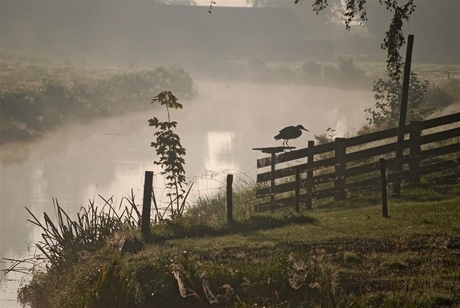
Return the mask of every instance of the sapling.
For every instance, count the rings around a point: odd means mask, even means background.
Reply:
[[[148,120],[149,126],[153,126],[159,130],[154,133],[157,141],[151,142],[151,146],[155,148],[159,159],[153,162],[164,170],[159,173],[165,176],[166,180],[165,187],[169,190],[166,195],[169,199],[169,203],[168,207],[171,211],[171,218],[180,217],[184,210],[186,200],[192,186],[190,186],[187,192],[184,188],[187,184],[184,170],[186,150],[180,143],[180,137],[174,131],[178,123],[175,121],[171,121],[170,112],[170,108],[177,109],[182,109],[183,105],[179,103],[177,97],[170,91],[162,91],[152,99],[152,103],[158,103],[166,108],[168,120],[163,122],[155,117]],[[154,199],[155,207],[160,220],[164,217],[158,212],[158,208]]]

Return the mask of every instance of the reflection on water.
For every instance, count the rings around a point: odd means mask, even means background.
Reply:
[[[154,149],[150,147],[154,131],[146,122],[153,114],[142,112],[88,124],[70,126],[53,133],[41,141],[0,147],[0,257],[19,258],[28,256],[28,246],[40,239],[40,230],[27,221],[29,217],[24,207],[31,209],[37,216],[42,217],[43,212],[54,213],[52,199],[56,197],[61,206],[72,216],[91,199],[98,201],[98,193],[107,199],[113,196],[117,204],[133,189],[137,203],[141,204],[144,174],[147,169],[155,172],[154,182],[157,198],[162,199],[165,195],[164,186],[159,168],[152,163],[156,158]],[[372,92],[337,90],[297,86],[230,84],[205,81],[199,82],[201,97],[196,101],[184,104],[184,110],[171,113],[172,119],[178,122],[178,133],[187,152],[185,168],[189,182],[195,182],[192,199],[202,195],[208,195],[225,186],[225,174],[242,172],[244,176],[255,180],[256,159],[265,156],[251,148],[281,145],[272,138],[281,128],[290,125],[302,124],[311,131],[290,142],[291,146],[303,147],[317,135],[324,134],[329,126],[336,130],[336,136],[341,136],[355,128],[359,128],[365,117],[363,111],[372,100]],[[0,284],[0,307],[20,307],[16,300],[16,290],[21,276],[10,274]],[[153,108],[152,113],[159,118],[166,116]],[[0,269],[4,269],[8,264],[1,262]]]
[[[193,182],[194,187],[193,189],[192,200],[206,195],[211,195],[225,186],[225,174],[238,172],[240,166],[235,162],[235,158],[232,154],[234,150],[233,148],[233,144],[235,133],[231,132],[220,131],[218,132],[207,132],[206,140],[207,154],[204,165],[204,171],[190,179],[189,182]]]
[[[208,155],[206,160],[205,165],[206,170],[212,170],[217,171],[227,169],[237,169],[232,154],[232,145],[234,137],[234,132],[207,132],[207,141]]]

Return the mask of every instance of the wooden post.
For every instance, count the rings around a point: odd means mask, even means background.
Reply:
[[[402,94],[399,123],[398,136],[396,151],[395,180],[395,184],[393,190],[393,195],[399,195],[401,187],[401,179],[402,163],[404,136],[404,129],[406,121],[407,110],[409,91],[409,86],[411,67],[412,50],[413,48],[414,35],[409,35],[408,39],[408,43],[406,53]]]
[[[307,170],[306,191],[307,189],[306,203],[307,209],[312,209],[312,203],[313,183],[313,167],[314,155],[313,151],[314,145],[314,141],[310,140],[308,142],[308,150],[307,159],[308,165]]]
[[[335,185],[335,191],[334,200],[337,201],[345,199],[346,195],[345,188],[345,170],[346,148],[346,143],[345,145],[346,138],[336,138],[335,141],[336,145],[335,150],[335,156],[336,162],[335,169],[336,177],[334,185]]]
[[[381,186],[382,205],[382,209],[383,217],[388,218],[387,198],[387,186],[386,173],[385,160],[384,158],[380,158],[380,166]]]
[[[300,207],[300,168],[298,167],[296,168],[295,191],[295,210],[298,214],[299,213]]]
[[[274,202],[275,192],[275,165],[276,153],[271,153],[271,179],[270,200],[272,206]]]
[[[421,121],[411,121],[410,124],[410,162],[409,166],[410,176],[410,180],[412,184],[420,184],[420,153],[421,131],[422,127],[421,125]]]
[[[145,176],[143,196],[143,205],[141,225],[141,231],[144,236],[148,235],[150,231],[150,221],[151,205],[153,178],[153,172],[151,171],[145,171]]]
[[[228,174],[227,177],[227,222],[233,222],[233,207],[232,190],[233,176],[232,174]]]

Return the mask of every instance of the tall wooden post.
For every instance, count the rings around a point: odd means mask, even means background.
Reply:
[[[314,145],[314,141],[310,140],[308,142],[307,166],[307,171],[306,188],[307,192],[306,199],[306,205],[307,209],[312,209],[312,203],[313,183],[314,185],[313,178],[313,167],[314,155],[313,151]]]
[[[398,137],[396,151],[395,179],[395,184],[393,190],[393,195],[400,195],[401,183],[402,159],[403,153],[404,133],[404,129],[406,121],[407,110],[409,91],[409,87],[411,67],[412,49],[413,49],[414,35],[409,35],[408,39],[408,43],[406,52],[406,56],[403,81],[402,97],[401,101],[399,122]]]
[[[381,185],[381,189],[382,207],[382,211],[383,217],[388,218],[387,196],[387,186],[386,173],[385,160],[384,158],[380,158],[380,167]]]
[[[271,156],[271,173],[270,198],[271,206],[273,206],[275,198],[275,166],[276,162],[275,161],[276,157],[276,153],[272,151]]]
[[[416,184],[420,184],[420,153],[421,131],[422,127],[421,125],[421,121],[411,121],[410,124],[410,164],[409,162],[410,179],[411,183]]]
[[[295,210],[298,214],[300,210],[300,168],[298,167],[296,168],[295,183]]]
[[[151,171],[145,171],[145,176],[143,196],[143,205],[142,214],[141,227],[141,231],[144,236],[148,235],[150,231],[150,219],[151,207],[151,203],[153,184],[153,172]]]
[[[346,138],[335,138],[336,145],[335,150],[335,157],[336,161],[335,168],[336,177],[335,182],[335,193],[334,200],[337,201],[345,199],[346,195],[345,188],[345,173],[346,151],[346,143],[345,145]]]
[[[232,190],[233,176],[232,174],[228,174],[227,177],[227,220],[228,222],[232,222],[233,220],[233,200],[232,195],[233,197]]]

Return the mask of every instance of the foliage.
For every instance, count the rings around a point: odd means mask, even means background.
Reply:
[[[325,66],[323,69],[323,74],[326,79],[332,81],[333,84],[338,86],[345,87],[355,86],[356,87],[360,86],[365,81],[366,77],[365,73],[357,67],[353,59],[345,57],[338,57],[338,68],[330,66]]]
[[[315,83],[321,79],[322,77],[323,65],[320,63],[316,61],[311,60],[303,63],[301,67],[301,71],[303,79],[309,83]]]
[[[459,102],[460,102],[460,81],[455,79],[448,79],[443,81],[436,84],[430,84],[427,90],[425,97],[425,101],[424,106],[437,109],[447,107]]]
[[[96,270],[97,276],[91,296],[87,296],[87,302],[83,304],[86,307],[130,307],[134,305],[138,299],[135,297],[138,293],[136,289],[136,285],[131,278],[131,275],[123,268],[121,256],[117,253],[112,253],[111,259],[106,261]]]
[[[106,77],[94,80],[90,77],[81,78],[77,72],[70,76],[66,76],[63,72],[53,73],[47,72],[24,77],[24,80],[31,79],[24,85],[24,81],[13,82],[6,74],[7,84],[0,83],[4,88],[0,88],[0,143],[16,140],[25,140],[39,137],[45,132],[54,128],[66,122],[77,119],[90,119],[122,114],[128,112],[145,109],[143,102],[161,89],[166,87],[174,90],[188,98],[194,97],[196,93],[192,79],[186,71],[178,68],[168,69],[160,67],[152,70],[116,73]],[[21,74],[13,70],[10,75]]]
[[[42,254],[39,258],[48,262],[47,266],[55,267],[59,267],[70,262],[74,262],[79,259],[79,253],[83,251],[93,251],[103,246],[108,236],[119,230],[126,229],[136,229],[141,216],[135,205],[134,196],[131,191],[131,197],[122,199],[119,208],[124,210],[119,214],[114,206],[112,197],[108,201],[101,197],[105,202],[101,209],[94,205],[94,201],[90,201],[89,208],[82,208],[76,220],[72,220],[59,204],[57,200],[53,198],[53,203],[56,210],[57,222],[54,222],[47,213],[44,213],[44,222],[41,222],[30,210],[26,208],[33,219],[28,221],[42,229],[42,240],[35,245]],[[122,204],[125,199],[129,203],[128,207]]]
[[[171,210],[171,217],[182,216],[184,209],[186,200],[191,188],[186,192],[183,186],[187,185],[184,166],[185,162],[186,149],[182,147],[179,136],[172,130],[179,124],[175,121],[171,121],[169,109],[182,109],[183,105],[177,102],[178,100],[171,91],[162,91],[152,99],[152,104],[156,102],[165,107],[167,112],[168,121],[161,122],[155,117],[148,120],[149,126],[153,126],[160,130],[154,133],[157,141],[151,142],[151,146],[156,148],[156,153],[161,157],[153,163],[163,168],[162,175],[166,175],[166,187],[169,191],[166,196],[170,199],[169,206]]]
[[[338,57],[338,61],[337,65],[324,64],[314,61],[308,61],[302,64],[301,70],[302,78],[310,84],[322,84],[331,85],[344,88],[359,88],[364,86],[367,79],[366,73],[355,65],[356,64],[352,58],[346,57]]]
[[[415,11],[415,7],[414,0],[407,0],[406,4],[400,5],[398,0],[379,0],[380,4],[385,6],[386,9],[394,14],[388,30],[385,34],[381,47],[382,49],[387,51],[387,68],[390,75],[390,78],[398,80],[401,76],[402,70],[402,57],[399,51],[401,47],[406,43],[402,29],[404,22],[408,22],[412,13]],[[366,10],[366,4],[368,0],[345,0],[345,10],[343,15],[343,19],[347,30],[351,29],[351,22],[357,20],[364,23],[367,19]],[[318,14],[328,6],[328,0],[314,0],[313,5],[313,10]],[[294,0],[295,5],[303,0]]]
[[[367,108],[364,110],[371,115],[367,119],[368,123],[377,127],[394,127],[398,125],[399,121],[400,107],[402,96],[402,85],[400,81],[396,79],[382,80],[384,79],[379,79],[373,83],[374,98],[376,99],[375,109]],[[409,91],[407,110],[407,118],[411,120],[422,120],[433,111],[432,109],[428,109],[421,107],[424,100],[425,93],[427,93],[428,81],[421,82],[417,77],[417,73],[411,72],[410,76]]]

